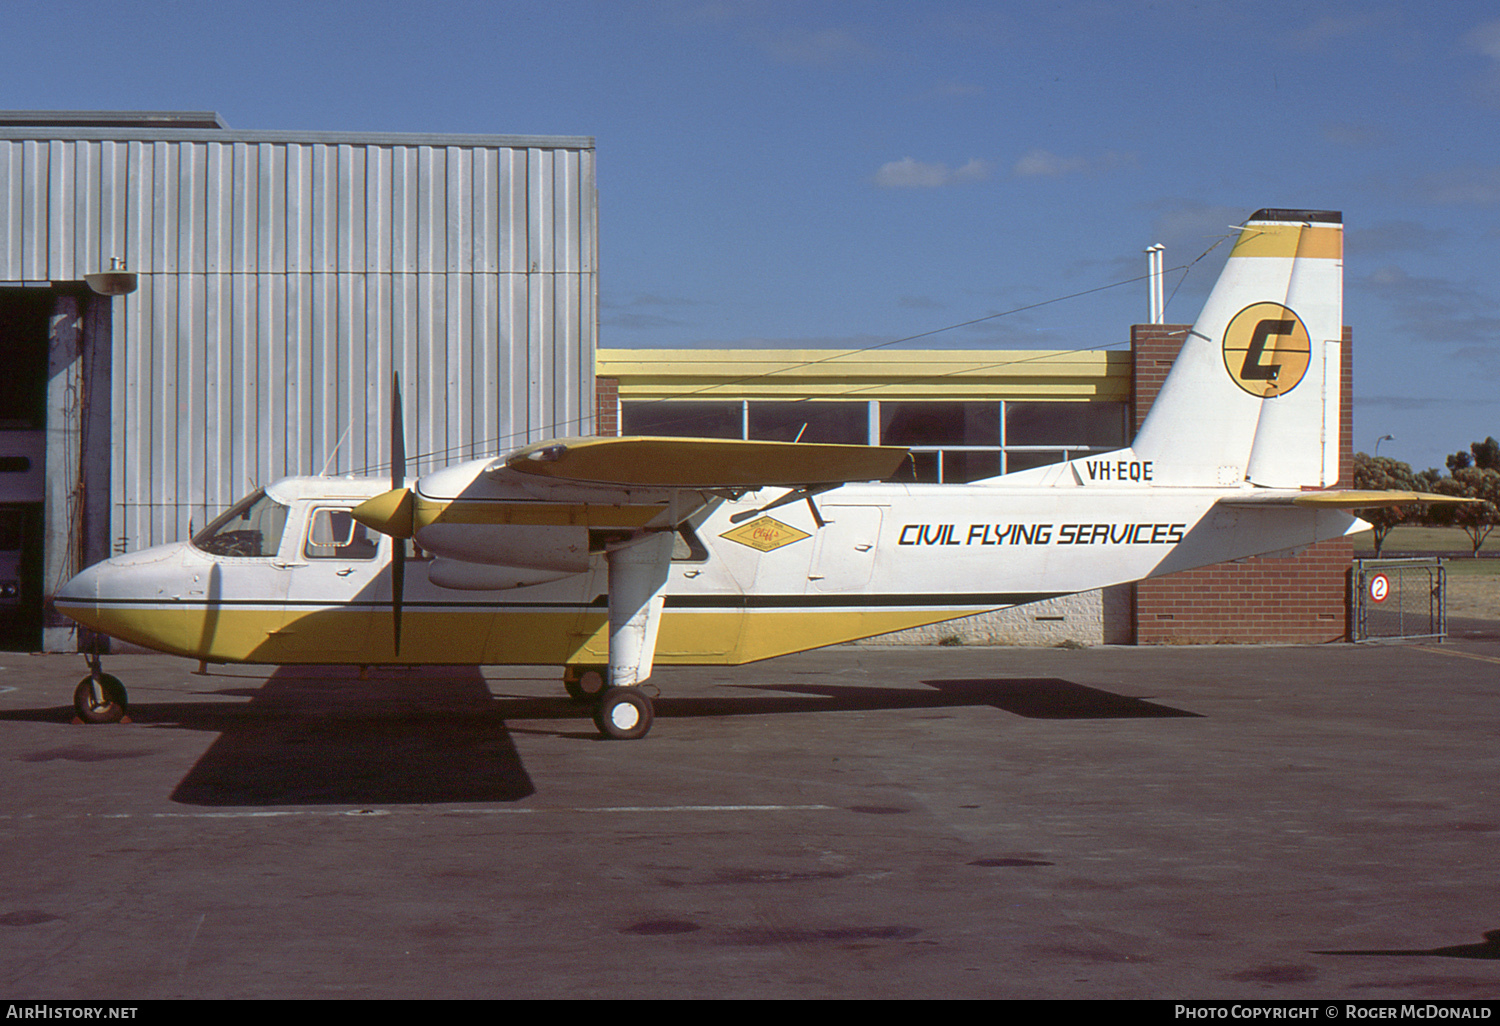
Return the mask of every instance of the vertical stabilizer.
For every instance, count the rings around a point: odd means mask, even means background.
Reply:
[[[1260,209],[1246,222],[1223,270],[1131,448],[1137,458],[1151,461],[1155,485],[1235,486],[1244,482],[1271,487],[1326,486],[1337,480],[1342,322],[1342,216],[1337,211]]]

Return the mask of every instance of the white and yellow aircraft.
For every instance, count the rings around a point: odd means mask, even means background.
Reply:
[[[1250,220],[1131,447],[965,485],[873,484],[896,473],[907,450],[876,447],[645,437],[560,439],[406,480],[397,418],[392,479],[290,477],[240,502],[188,541],[115,557],[83,571],[56,595],[56,607],[86,627],[132,643],[210,663],[560,665],[570,694],[595,704],[595,723],[607,737],[640,738],[651,726],[652,704],[640,687],[655,664],[737,664],[1338,537],[1367,527],[1346,510],[1415,499],[1410,494],[1325,491],[1338,477],[1342,316],[1342,218],[1335,211],[1260,210]],[[96,661],[74,698],[82,719],[120,719],[127,695]]]

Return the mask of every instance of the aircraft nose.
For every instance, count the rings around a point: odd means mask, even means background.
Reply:
[[[102,562],[89,567],[74,576],[57,591],[55,597],[58,601],[77,602],[91,602],[97,600],[99,593],[99,580],[107,563]]]
[[[98,630],[100,581],[107,568],[107,561],[86,568],[68,581],[54,594],[54,605],[58,611],[86,627]]]
[[[157,573],[170,567],[169,561],[182,554],[182,544],[171,544],[113,557],[84,569],[59,588],[54,597],[54,605],[58,611],[89,628],[111,634],[108,624],[104,623],[119,600],[145,597],[156,593],[155,580]]]

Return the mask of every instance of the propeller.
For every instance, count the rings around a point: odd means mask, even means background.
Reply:
[[[395,654],[400,655],[406,552],[405,540],[414,534],[413,497],[405,484],[407,475],[402,401],[398,374],[393,372],[391,434],[391,490],[367,501],[350,512],[355,520],[393,539],[392,560],[392,605]]]

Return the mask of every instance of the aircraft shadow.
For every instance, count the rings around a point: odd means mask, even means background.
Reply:
[[[563,697],[494,694],[477,667],[430,668],[360,681],[348,667],[283,667],[264,680],[207,677],[209,694],[247,698],[251,701],[131,703],[134,723],[219,734],[171,794],[172,801],[199,806],[360,805],[519,801],[536,792],[512,740],[511,731],[532,732],[527,721],[551,721],[545,732],[591,742],[599,740],[587,707]],[[794,684],[721,686],[720,694],[655,698],[657,720],[860,711],[912,711],[986,706],[1033,720],[1196,718],[1195,713],[1054,678],[928,679],[913,687]],[[71,708],[3,712],[0,719],[68,723]]]
[[[1500,960],[1500,930],[1493,930],[1483,933],[1484,943],[1445,946],[1431,949],[1343,950],[1317,951],[1313,954],[1348,956],[1444,957],[1489,960]]]
[[[1014,679],[945,679],[921,681],[929,690],[877,688],[843,685],[738,685],[750,688],[822,696],[827,708],[842,710],[917,709],[988,706],[1029,719],[1099,719],[1195,717],[1199,714],[1054,678]],[[789,705],[784,711],[811,711],[813,705],[805,699],[756,700],[754,712],[768,712],[766,704]],[[717,710],[710,707],[715,700],[693,700],[693,707],[675,715],[733,715],[734,709]],[[672,704],[665,700],[657,703],[659,712]]]
[[[348,671],[286,667],[273,674],[259,687],[243,692],[252,698],[226,715],[224,708],[182,703],[180,725],[194,729],[219,729],[220,735],[173,791],[172,801],[204,806],[513,802],[535,792],[478,668],[459,667],[400,679],[356,680]],[[153,719],[168,710],[155,707],[139,711],[137,720]]]

